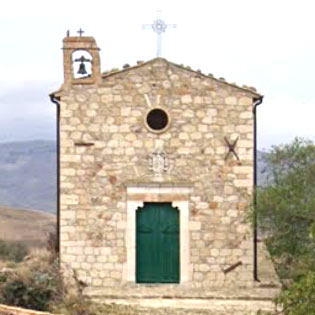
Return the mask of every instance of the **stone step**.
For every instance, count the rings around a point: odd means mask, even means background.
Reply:
[[[120,288],[102,288],[98,289],[92,288],[87,288],[84,291],[85,294],[93,298],[100,298],[98,297],[113,299],[176,299],[180,300],[183,299],[230,300],[241,300],[272,301],[279,293],[281,288],[275,287],[263,287],[241,288],[230,288],[212,289],[184,287],[180,288],[171,286],[172,285],[139,286],[135,285],[131,286],[126,285],[123,290]]]
[[[145,314],[149,312],[151,315],[160,314],[173,314],[171,315],[180,314],[189,314],[230,315],[245,315],[268,314],[275,314],[275,304],[270,300],[250,300],[228,299],[177,299],[143,298],[139,299],[133,298],[124,299],[104,298],[100,297],[94,298],[97,302],[108,304],[115,304],[129,306],[139,308],[139,314]],[[144,309],[147,309],[150,308],[146,313]]]

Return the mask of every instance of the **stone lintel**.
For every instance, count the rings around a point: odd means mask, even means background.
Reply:
[[[187,194],[149,194],[151,193],[144,194],[137,193],[133,194],[130,194],[128,197],[129,200],[132,201],[154,202],[166,202],[179,201],[183,201],[187,200]]]

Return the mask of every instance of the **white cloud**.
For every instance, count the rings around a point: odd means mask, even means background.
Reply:
[[[50,91],[51,82],[28,81],[19,84],[9,85],[6,89],[2,89],[0,93],[0,141],[28,140],[32,139],[55,138],[56,112],[55,105],[50,102],[48,95]]]
[[[263,103],[259,106],[257,112],[258,122],[259,148],[268,147],[272,144],[274,145],[290,141],[296,137],[303,137],[315,140],[315,128],[314,119],[315,97],[311,100],[303,100],[290,97],[285,95],[270,98],[266,97]]]

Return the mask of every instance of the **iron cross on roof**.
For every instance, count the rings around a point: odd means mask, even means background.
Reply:
[[[153,30],[153,31],[157,33],[157,56],[159,57],[161,56],[162,42],[162,36],[161,38],[162,33],[166,31],[167,28],[176,28],[177,25],[175,24],[166,24],[164,20],[161,19],[161,10],[157,10],[157,19],[152,23],[154,24],[143,24],[143,29],[147,29],[149,28]]]

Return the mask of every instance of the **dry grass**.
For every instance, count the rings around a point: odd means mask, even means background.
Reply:
[[[0,239],[11,242],[20,242],[29,247],[39,247],[47,242],[47,238],[49,234],[55,231],[56,227],[56,218],[54,215],[43,212],[38,211],[34,211],[22,209],[11,208],[0,206]]]

